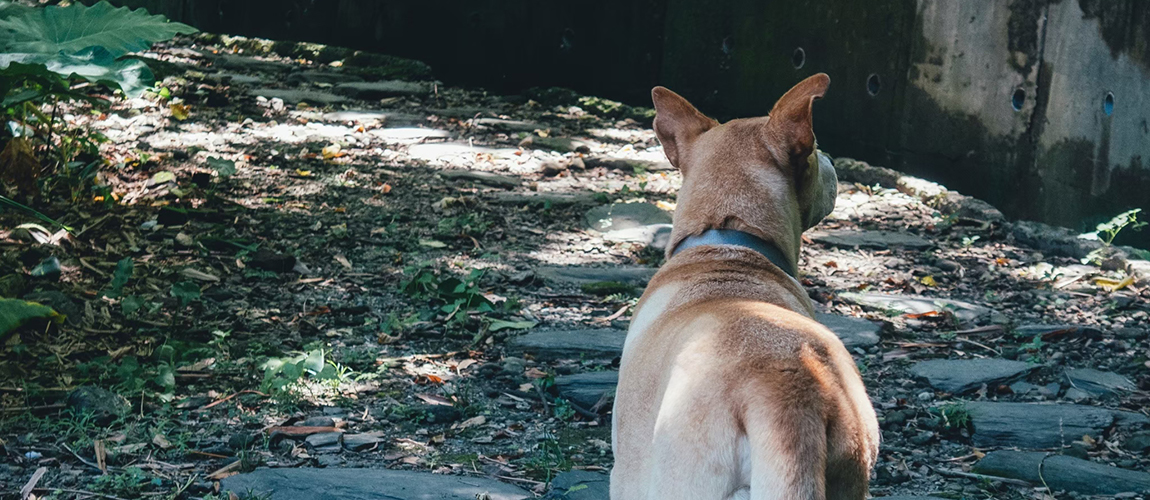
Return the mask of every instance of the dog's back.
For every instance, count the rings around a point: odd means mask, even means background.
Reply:
[[[760,299],[771,295],[772,281],[750,269],[713,268],[685,279],[665,280],[673,271],[657,275],[640,303],[627,338],[616,397],[614,437],[616,465],[611,482],[613,499],[716,499],[739,498],[768,499],[865,498],[868,472],[874,461],[878,437],[872,410],[852,359],[835,335],[805,315]],[[709,278],[728,275],[721,290],[704,285]]]

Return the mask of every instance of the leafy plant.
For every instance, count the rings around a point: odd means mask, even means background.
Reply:
[[[108,289],[104,292],[104,296],[111,298],[117,298],[121,296],[124,287],[131,278],[134,270],[134,262],[130,257],[126,257],[118,262]]]
[[[33,319],[44,318],[60,321],[64,317],[50,307],[39,304],[18,299],[8,299],[0,298],[0,338]]]
[[[201,291],[198,285],[190,281],[182,281],[172,285],[170,291],[170,295],[180,301],[181,307],[185,307],[191,302],[197,300],[201,297]]]
[[[943,426],[947,429],[951,429],[956,430],[968,427],[971,423],[971,419],[970,414],[964,403],[960,402],[948,403],[931,410],[932,413],[936,413],[942,420]]]
[[[1104,246],[1091,252],[1081,261],[1085,264],[1093,262],[1097,263],[1102,261],[1106,255],[1113,242],[1121,231],[1128,227],[1133,230],[1139,231],[1148,223],[1144,221],[1138,221],[1137,216],[1141,211],[1140,207],[1119,214],[1108,221],[1097,225],[1094,231],[1079,235],[1080,239],[1099,241]]]

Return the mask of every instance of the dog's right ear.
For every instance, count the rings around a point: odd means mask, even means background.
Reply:
[[[679,161],[681,150],[693,139],[707,130],[717,125],[716,121],[705,116],[685,99],[667,88],[658,86],[652,89],[652,98],[656,112],[653,128],[671,164],[681,169]]]

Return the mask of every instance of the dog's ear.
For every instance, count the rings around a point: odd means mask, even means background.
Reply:
[[[705,116],[685,99],[667,88],[658,86],[652,89],[652,98],[656,112],[653,128],[671,164],[680,168],[679,157],[683,147],[696,137],[717,124],[717,122]]]
[[[820,98],[825,94],[830,82],[829,76],[824,73],[818,73],[798,83],[778,100],[770,112],[768,122],[766,126],[767,146],[776,160],[785,165],[799,167],[806,166],[815,148],[815,138],[812,121],[812,106],[815,99]]]

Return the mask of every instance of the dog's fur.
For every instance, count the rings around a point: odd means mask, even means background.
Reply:
[[[666,262],[650,283],[633,316],[623,352],[613,417],[614,466],[610,486],[613,500],[828,499],[864,499],[879,440],[878,424],[855,363],[839,339],[813,319],[814,309],[802,286],[758,252],[738,246],[699,246],[670,256],[680,241],[709,229],[733,229],[750,233],[776,245],[797,268],[801,233],[833,210],[837,179],[829,162],[819,162],[811,118],[813,101],[825,93],[830,78],[820,73],[799,83],[776,102],[768,117],[733,120],[723,125],[703,115],[682,97],[661,86],[651,91],[656,110],[654,129],[671,163],[684,173]]]

